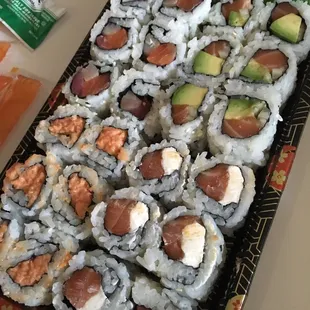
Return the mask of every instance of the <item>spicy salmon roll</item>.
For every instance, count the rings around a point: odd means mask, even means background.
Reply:
[[[107,10],[96,24],[92,28],[90,37],[91,47],[91,55],[95,60],[109,64],[115,64],[116,62],[127,63],[130,61],[133,45],[138,41],[138,33],[140,29],[140,25],[137,19],[131,18],[119,17],[119,15]]]
[[[116,66],[99,66],[98,63],[91,61],[82,66],[77,68],[73,76],[70,77],[63,88],[63,92],[70,103],[83,105],[87,106],[90,110],[95,112],[102,117],[109,114],[111,97],[110,89],[119,75],[119,68]]]
[[[53,154],[47,152],[47,156],[44,156],[35,154],[31,156],[23,163],[15,163],[6,171],[2,189],[3,191],[1,198],[3,205],[3,209],[19,216],[26,217],[34,217],[44,208],[48,205],[51,197],[52,187],[57,181],[58,177],[62,170],[62,162],[56,158]]]
[[[169,143],[165,139],[161,143],[150,145],[149,147],[145,147],[138,151],[133,161],[125,168],[129,179],[130,186],[139,188],[146,193],[158,195],[165,201],[166,205],[175,203],[180,200],[187,175],[188,166],[190,162],[189,150],[186,144],[182,141],[171,140]]]
[[[56,310],[78,310],[82,309],[105,310],[111,309],[115,310],[128,309],[134,309],[130,299],[131,284],[129,272],[124,264],[118,262],[110,256],[99,250],[89,252],[81,251],[70,260],[70,266],[53,286],[53,305]]]
[[[272,89],[266,89],[264,93],[259,92],[249,88],[247,88],[242,91],[227,91],[228,97],[223,96],[221,101],[215,105],[214,110],[209,119],[207,127],[208,140],[210,149],[213,155],[220,153],[226,155],[230,155],[246,164],[262,166],[265,164],[267,157],[267,152],[273,141],[278,121],[281,119],[279,113],[279,105],[281,101],[280,95]]]
[[[143,27],[139,34],[139,43],[135,44],[132,56],[133,58],[133,67],[138,70],[147,72],[157,78],[162,80],[174,75],[176,72],[177,66],[183,62],[186,51],[186,47],[184,33],[182,33],[182,29],[177,31],[176,23],[172,21],[168,23],[165,23],[158,20],[154,20],[147,25]]]
[[[145,268],[159,277],[161,282],[165,287],[177,291],[180,295],[199,300],[206,300],[219,271],[224,259],[225,245],[223,236],[211,216],[207,214],[200,216],[198,212],[186,208],[184,206],[175,208],[164,216],[164,220],[160,224],[161,243],[158,247],[148,248],[143,257],[137,257],[137,261]]]
[[[258,91],[264,93],[266,89],[273,87],[281,96],[281,103],[285,103],[294,90],[297,77],[297,61],[294,53],[290,47],[285,45],[276,43],[270,40],[264,40],[262,41],[253,41],[244,47],[236,58],[234,64],[228,73],[231,80],[227,81],[226,89],[236,91],[241,90],[249,86]]]
[[[158,231],[154,228],[161,218],[162,211],[158,203],[150,196],[135,188],[124,188],[115,192],[107,202],[102,202],[95,207],[91,214],[91,220],[93,227],[92,231],[98,245],[107,250],[111,254],[130,261],[135,262],[136,257],[143,254],[148,247],[156,246]]]

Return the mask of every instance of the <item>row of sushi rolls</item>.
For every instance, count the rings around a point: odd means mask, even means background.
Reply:
[[[255,194],[255,170],[265,165],[284,104],[294,90],[299,63],[306,58],[310,47],[310,7],[305,2],[280,0],[265,3],[261,0],[237,0],[212,3],[208,0],[111,0],[111,8],[105,12],[91,30],[90,41],[91,60],[75,70],[62,89],[69,103],[58,107],[49,118],[39,121],[34,136],[45,155],[34,154],[25,161],[13,164],[7,171],[3,182],[2,207],[0,211],[0,284],[4,295],[22,304],[33,306],[52,304],[55,309],[97,310],[102,309],[168,310],[177,309],[197,309],[208,297],[225,261],[225,235],[233,235],[243,224]]]

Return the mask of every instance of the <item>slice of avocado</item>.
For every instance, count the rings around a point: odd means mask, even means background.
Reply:
[[[228,120],[231,119],[241,119],[246,117],[255,116],[255,117],[266,107],[266,103],[257,99],[249,99],[231,98],[228,105],[227,109],[225,113],[224,119]]]
[[[276,20],[271,24],[270,29],[272,33],[282,39],[287,41],[291,43],[296,43],[300,40],[299,35],[300,29],[302,22],[302,18],[296,14],[290,13]]]
[[[272,76],[268,68],[262,65],[253,59],[252,58],[240,74],[243,76],[249,78],[254,81],[260,81],[268,83],[272,83]]]
[[[224,60],[220,58],[210,54],[203,51],[200,51],[195,58],[194,62],[193,67],[194,72],[208,75],[217,76],[221,73],[222,67]]]
[[[201,104],[204,98],[208,91],[208,88],[203,88],[196,86],[192,84],[184,84],[175,91],[172,98],[172,102],[170,102],[174,105],[187,105],[192,106],[198,108]]]
[[[240,14],[242,13],[232,11],[231,13],[230,11],[229,17],[228,24],[233,27],[243,27],[247,21],[248,19],[249,18],[242,15]]]

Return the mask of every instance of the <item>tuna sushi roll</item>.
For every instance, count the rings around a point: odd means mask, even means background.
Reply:
[[[37,155],[35,154],[31,156],[23,163],[15,163],[6,171],[2,189],[3,191],[1,198],[3,205],[3,209],[19,216],[26,217],[33,217],[39,213],[49,203],[52,189],[52,187],[57,181],[58,176],[62,170],[62,162],[57,159],[53,154],[47,152],[47,156]]]
[[[117,183],[121,181],[126,181],[125,171],[125,167],[130,160],[132,160],[137,149],[145,145],[144,141],[142,139],[136,123],[127,119],[112,116],[100,122],[102,124],[95,125],[86,130],[81,139],[79,146],[80,150],[87,158],[87,164],[97,170],[102,177],[114,183]]]
[[[93,227],[92,231],[98,245],[107,250],[111,254],[127,260],[135,262],[136,256],[143,254],[148,247],[157,246],[156,242],[158,239],[158,230],[155,229],[158,220],[161,220],[161,210],[157,202],[150,196],[135,188],[125,188],[115,192],[107,202],[103,202],[97,205],[92,212],[91,216],[91,220]]]
[[[168,23],[156,20],[143,27],[139,35],[139,43],[135,45],[132,56],[133,58],[133,67],[138,70],[147,72],[157,78],[162,80],[175,74],[178,65],[183,62],[186,51],[186,47],[184,33],[177,27],[178,23],[172,21]]]
[[[277,123],[281,119],[279,113],[279,104],[281,100],[280,95],[272,89],[268,89],[263,93],[246,88],[244,91],[234,92],[231,90],[227,93],[228,97],[223,96],[221,101],[215,105],[214,110],[211,115],[207,126],[208,140],[211,152],[214,155],[221,152],[225,155],[230,155],[246,164],[263,166],[266,161],[266,154],[273,141],[276,130]]]
[[[99,250],[89,252],[81,251],[70,260],[70,266],[53,286],[53,305],[56,310],[67,310],[72,309],[80,310],[84,309],[101,310],[106,310],[111,309],[115,310],[128,309],[134,309],[130,299],[131,283],[128,271],[124,264],[118,262],[113,258]]]
[[[132,298],[136,306],[136,310],[160,310],[164,309],[175,310],[192,310],[197,309],[198,303],[192,299],[181,296],[176,292],[172,290],[164,288],[157,282],[153,281],[148,278],[144,276],[138,276],[135,280],[133,285],[132,292]]]
[[[281,103],[285,103],[294,90],[297,77],[297,61],[293,51],[290,47],[283,44],[279,44],[269,40],[265,40],[263,41],[252,41],[241,50],[240,55],[236,57],[233,67],[229,71],[229,75],[231,79],[226,86],[228,90],[232,89],[234,91],[243,90],[247,85],[262,93],[267,89],[273,86],[276,91],[281,95]]]
[[[183,199],[186,205],[190,208],[209,213],[224,232],[229,233],[241,226],[255,195],[255,177],[252,169],[242,165],[237,161],[221,155],[210,159],[206,159],[207,153],[202,153],[197,157],[190,170],[186,188],[183,195]]]
[[[133,161],[125,168],[129,179],[130,186],[137,187],[146,193],[158,195],[163,198],[166,204],[176,202],[180,200],[187,175],[188,166],[190,162],[190,157],[187,145],[182,141],[171,140],[169,143],[165,140],[158,144],[154,144],[149,147],[145,147],[138,151]]]
[[[205,214],[201,217],[197,211],[185,209],[186,207],[177,207],[164,216],[164,220],[160,224],[161,238],[161,245],[157,247],[149,248],[143,257],[138,257],[137,260],[142,266],[159,277],[161,282],[165,287],[177,291],[180,295],[199,300],[205,300],[207,297],[220,269],[224,259],[225,246],[224,239],[220,231],[211,216]]]
[[[310,31],[309,27],[310,19],[310,7],[306,2],[300,1],[294,1],[278,0],[271,2],[267,2],[265,7],[260,14],[260,28],[265,31],[268,31],[274,38],[276,37],[284,43],[290,45],[294,52],[298,61],[299,62],[305,59],[310,49]]]
[[[133,45],[138,41],[138,33],[140,29],[140,25],[137,19],[131,18],[119,17],[119,15],[107,10],[100,19],[94,26],[91,31],[90,41],[91,43],[91,55],[95,60],[109,64],[114,64],[117,62],[126,63],[130,61]]]
[[[17,243],[11,250],[7,259],[7,264],[0,270],[0,285],[4,296],[6,296],[22,304],[29,306],[49,305],[52,301],[52,285],[55,280],[63,271],[67,267],[68,262],[71,258],[71,254],[67,251],[62,249],[59,250],[54,244],[43,244],[35,240],[25,240]]]
[[[63,89],[64,94],[71,104],[79,104],[87,106],[90,110],[95,112],[102,117],[109,114],[111,97],[110,88],[118,77],[119,75],[119,68],[116,66],[99,66],[98,63],[91,61],[90,62],[81,67],[77,67],[75,74],[69,78]]]

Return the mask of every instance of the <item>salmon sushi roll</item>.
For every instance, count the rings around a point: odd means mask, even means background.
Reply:
[[[272,89],[266,89],[264,93],[259,92],[249,88],[239,91],[227,90],[227,97],[223,96],[221,101],[215,105],[214,110],[209,119],[207,127],[208,140],[210,149],[213,155],[220,153],[231,156],[245,164],[256,166],[261,166],[265,165],[267,157],[267,153],[273,141],[278,121],[282,119],[279,114],[279,105],[281,101],[280,95]]]
[[[242,90],[248,86],[260,92],[264,93],[266,89],[273,87],[281,96],[281,104],[285,103],[294,90],[297,77],[297,60],[294,53],[290,47],[285,45],[276,43],[270,40],[264,40],[262,41],[252,41],[241,50],[228,74],[231,79],[227,81],[226,89],[235,91]]]
[[[105,65],[101,66],[97,63],[90,61],[83,66],[77,68],[75,73],[68,79],[62,90],[63,93],[71,104],[79,104],[88,107],[90,110],[95,112],[101,117],[108,116],[110,109],[111,94],[110,90],[116,79],[118,78],[120,69],[116,66],[113,67]]]
[[[159,110],[161,103],[161,97],[162,93],[161,89],[160,82],[149,74],[149,73],[137,71],[132,68],[124,73],[117,81],[112,89],[114,100],[111,106],[112,115],[118,115],[137,123],[137,127],[141,127],[148,138],[152,139],[161,132],[161,127],[159,123]]]
[[[51,153],[47,153],[47,156],[44,156],[35,154],[31,156],[23,163],[19,162],[12,165],[5,173],[5,177],[3,183],[1,199],[4,210],[9,212],[16,217],[31,218],[35,216],[49,204],[51,196],[52,187],[56,182],[62,170],[62,162]]]
[[[167,288],[175,290],[180,295],[201,301],[206,300],[222,264],[224,260],[225,244],[223,236],[216,224],[210,215],[206,214],[202,215],[193,210],[189,210],[183,206],[175,208],[165,215],[163,221],[159,224],[160,228],[160,235],[161,244],[157,247],[149,248],[143,256],[137,257],[137,261],[145,268],[159,277],[162,284]]]
[[[158,232],[155,228],[162,215],[162,211],[157,201],[150,196],[135,188],[124,188],[115,192],[107,202],[102,202],[95,207],[91,214],[91,220],[93,227],[92,231],[98,245],[104,249],[108,250],[110,254],[117,256],[123,259],[135,262],[135,258],[139,255],[143,254],[148,247],[157,246],[156,243]]]
[[[127,63],[130,61],[132,52],[133,45],[138,41],[138,33],[140,29],[140,24],[136,18],[119,17],[119,15],[107,10],[96,24],[92,28],[90,37],[91,47],[91,55],[94,60],[108,64],[115,64],[116,62]]]
[[[255,193],[255,177],[252,169],[242,165],[237,161],[221,155],[207,159],[206,157],[207,153],[202,153],[198,155],[190,169],[189,176],[183,196],[183,200],[189,208],[209,213],[223,232],[229,234],[238,228],[242,226],[244,219],[248,212],[250,206],[253,201]]]
[[[144,71],[158,79],[162,80],[167,78],[176,74],[177,65],[181,64],[184,59],[186,51],[185,37],[182,28],[177,32],[177,27],[178,23],[172,21],[167,24],[156,19],[143,27],[139,34],[139,43],[135,44],[132,55],[133,59],[133,67],[140,71]]]
[[[131,286],[130,275],[125,265],[120,263],[110,256],[99,250],[89,252],[81,251],[70,260],[70,267],[68,267],[60,278],[53,284],[53,305],[56,310],[77,310],[82,309],[105,310],[111,309],[115,310],[128,309],[133,309],[133,305],[130,299]]]
[[[134,159],[126,168],[130,186],[136,187],[148,194],[153,194],[157,195],[164,200],[166,206],[171,205],[180,201],[187,174],[188,166],[190,162],[190,152],[185,142],[172,140],[168,142],[164,140],[160,143],[151,145],[143,148],[138,151]]]

